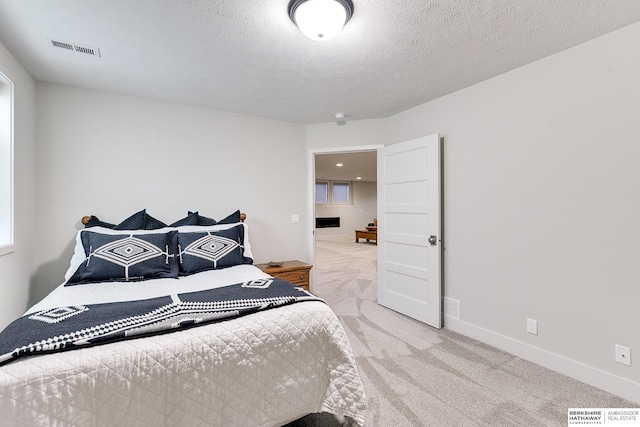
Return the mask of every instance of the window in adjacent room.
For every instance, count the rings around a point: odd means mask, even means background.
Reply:
[[[329,200],[329,183],[322,181],[317,181],[315,189],[315,204],[328,204]]]
[[[351,204],[351,182],[316,181],[315,192],[315,204]]]
[[[351,184],[348,182],[332,182],[332,204],[351,204]]]
[[[0,256],[8,253],[13,252],[13,226],[14,228],[13,219],[13,83],[0,71]]]

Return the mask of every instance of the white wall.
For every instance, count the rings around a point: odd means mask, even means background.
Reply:
[[[376,216],[377,208],[377,193],[376,195],[377,185],[375,182],[352,181],[352,203],[347,205],[333,204],[315,204],[315,211],[316,217],[341,217],[341,227],[331,228],[324,228],[316,229],[316,236],[320,237],[325,236],[346,235],[350,235],[355,239],[354,229],[364,230],[368,223],[372,223]]]
[[[305,128],[301,125],[187,106],[39,82],[37,88],[38,151],[37,160],[38,211],[43,220],[37,229],[39,238],[48,244],[38,246],[35,252],[36,267],[33,303],[61,282],[72,252],[72,244],[82,216],[92,214],[105,221],[116,223],[145,207],[149,214],[168,223],[186,216],[187,210],[198,211],[203,215],[220,219],[237,209],[247,213],[252,246],[256,263],[277,259],[306,259],[306,176]],[[290,224],[291,213],[300,214],[300,224]]]
[[[339,152],[341,147],[382,145],[389,142],[387,135],[386,120],[382,119],[373,119],[371,120],[365,120],[348,122],[344,125],[338,125],[334,123],[314,124],[306,126],[306,146],[311,149],[329,149],[335,147]]]
[[[640,299],[639,249],[640,233],[640,71],[640,23],[628,27],[384,120],[363,124],[355,136],[341,133],[330,124],[307,127],[308,147],[367,144],[366,139],[380,131],[388,144],[440,132],[445,138],[445,166],[446,296],[461,301],[461,320],[446,318],[446,327],[477,338],[640,403],[640,364],[636,356],[631,368],[614,362],[614,344],[632,347],[632,354],[640,353],[640,311],[636,308]],[[526,334],[526,318],[538,319],[539,336]]]
[[[14,228],[15,252],[0,256],[0,325],[0,330],[24,312],[29,298],[30,280],[32,268],[31,255],[35,217],[34,200],[35,196],[34,185],[35,106],[35,82],[1,43],[0,46],[0,71],[14,83]]]

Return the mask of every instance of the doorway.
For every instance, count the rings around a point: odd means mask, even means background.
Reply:
[[[309,259],[312,264],[316,265],[317,239],[334,239],[351,242],[355,242],[355,229],[366,229],[367,225],[374,222],[377,210],[377,151],[382,145],[344,147],[329,149],[317,149],[309,151],[309,218]],[[314,268],[311,272],[311,289],[313,290],[318,269]],[[369,254],[373,251],[377,260],[377,250],[374,242],[370,242]],[[316,228],[316,218],[321,219],[318,223],[331,225]],[[320,203],[316,204],[317,191],[321,192]]]
[[[378,280],[378,302],[382,305],[438,328],[442,327],[442,267],[443,253],[442,234],[442,159],[441,140],[438,133],[408,141],[400,142],[388,147],[382,146],[332,150],[309,150],[309,212],[314,221],[309,221],[310,259],[315,265],[317,232],[314,226],[317,215],[317,207],[328,202],[334,196],[329,194],[331,175],[325,177],[323,198],[319,198],[320,204],[316,205],[316,179],[320,177],[316,172],[316,159],[323,155],[342,155],[375,150],[377,158],[377,211],[374,215],[378,217],[376,261],[380,261]],[[338,170],[344,166],[344,162],[334,157],[330,159]],[[311,290],[314,291],[315,277],[312,268]],[[341,233],[355,233],[356,227],[352,230],[345,228]]]

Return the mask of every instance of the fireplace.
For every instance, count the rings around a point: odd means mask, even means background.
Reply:
[[[316,220],[316,228],[336,228],[340,227],[340,217],[317,217]]]

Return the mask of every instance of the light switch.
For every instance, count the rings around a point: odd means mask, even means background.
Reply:
[[[298,224],[300,222],[300,218],[299,214],[292,214],[291,217],[291,223],[294,224]]]

